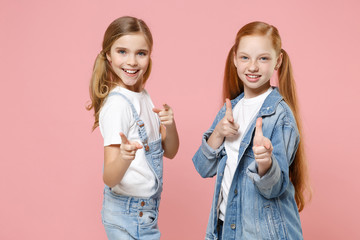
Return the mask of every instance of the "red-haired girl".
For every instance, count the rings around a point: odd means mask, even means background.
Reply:
[[[305,193],[308,189],[307,178],[307,168],[304,156],[303,141],[300,141],[301,133],[300,122],[295,87],[290,60],[285,50],[281,46],[281,39],[278,31],[275,27],[263,22],[252,22],[241,28],[237,34],[235,42],[228,55],[224,75],[223,96],[226,104],[219,112],[209,130],[203,134],[202,144],[192,159],[196,169],[202,177],[212,177],[217,174],[214,197],[206,234],[206,239],[222,239],[226,240],[237,239],[303,239],[299,213],[305,205]],[[279,88],[270,86],[270,78],[277,69]]]

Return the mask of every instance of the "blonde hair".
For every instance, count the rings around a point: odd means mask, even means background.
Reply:
[[[292,69],[289,57],[285,50],[281,48],[281,39],[277,28],[264,22],[251,22],[240,29],[236,36],[235,42],[230,51],[227,58],[224,75],[223,90],[223,99],[228,98],[232,99],[236,97],[244,91],[244,87],[242,81],[239,79],[236,68],[234,64],[234,56],[239,45],[241,38],[245,36],[255,35],[258,36],[266,36],[270,38],[277,55],[278,57],[282,52],[282,63],[278,71],[279,90],[285,101],[289,106],[294,114],[300,135],[302,137],[302,131],[301,120],[299,114],[296,90]],[[305,158],[303,141],[300,141],[295,158],[289,169],[289,177],[295,189],[295,198],[299,211],[302,211],[305,205],[306,200],[305,193],[308,193],[308,198],[311,199],[311,189],[309,184],[307,162]]]
[[[95,120],[92,129],[96,129],[99,125],[99,113],[105,99],[109,93],[121,80],[114,72],[106,56],[110,51],[111,47],[116,40],[125,35],[137,33],[142,33],[149,46],[151,54],[153,43],[153,39],[149,28],[143,20],[128,16],[124,16],[115,20],[110,24],[105,32],[102,45],[102,49],[95,60],[92,76],[90,82],[90,87],[89,87],[91,103],[85,108],[88,110],[94,109],[94,114]],[[151,57],[150,59],[149,66],[143,77],[143,84],[145,84],[150,75],[152,64]]]

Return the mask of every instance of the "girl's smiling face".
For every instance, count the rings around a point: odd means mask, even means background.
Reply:
[[[250,98],[255,97],[267,91],[270,86],[270,78],[272,77],[274,70],[278,68],[281,65],[282,55],[277,56],[271,40],[268,36],[243,36],[240,40],[239,46],[234,55],[234,63],[237,69],[237,73],[244,86],[244,93],[246,98]]]
[[[131,34],[125,35],[116,40],[111,47],[110,52],[106,55],[107,59],[110,63],[113,70],[116,74],[121,80],[119,84],[123,87],[128,89],[132,91],[139,92],[143,89],[143,75],[147,70],[149,65],[150,59],[150,49],[148,44],[143,34],[141,33],[135,33]]]

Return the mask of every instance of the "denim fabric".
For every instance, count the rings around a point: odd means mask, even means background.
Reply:
[[[294,188],[289,178],[289,167],[293,160],[299,144],[300,138],[295,119],[289,107],[284,101],[276,87],[265,100],[257,115],[250,124],[239,147],[238,163],[229,192],[227,207],[223,227],[223,239],[229,240],[234,239],[303,239],[300,218],[294,196]],[[218,239],[217,225],[220,191],[227,157],[224,145],[214,150],[207,144],[207,140],[220,120],[224,117],[226,109],[225,105],[219,112],[209,130],[204,133],[201,146],[193,157],[193,162],[196,169],[203,178],[217,176],[212,206],[206,233],[206,239]],[[252,145],[257,117],[263,117],[263,135],[271,140],[273,146],[272,159],[272,166],[264,176],[260,177],[257,172],[257,167],[252,149]],[[243,96],[242,94],[231,101],[233,108]]]
[[[103,222],[108,239],[112,240],[137,239],[151,240],[160,239],[160,233],[157,222],[158,218],[158,211],[160,199],[150,198],[138,198],[119,195],[111,191],[109,187],[105,187],[104,192],[104,197],[102,215]]]
[[[163,181],[163,153],[161,137],[157,140],[152,142],[148,142],[148,138],[144,124],[140,118],[133,105],[123,94],[116,92],[111,92],[109,96],[117,94],[121,96],[130,104],[134,117],[139,129],[138,133],[143,145],[147,162],[150,168],[154,173],[156,177],[156,193],[149,198],[141,198],[129,196],[125,196],[114,193],[108,186],[105,186],[104,191],[104,198],[102,212],[102,220],[109,240],[113,240],[122,239],[120,240],[133,239],[156,240],[160,239],[160,232],[157,224],[159,207]]]

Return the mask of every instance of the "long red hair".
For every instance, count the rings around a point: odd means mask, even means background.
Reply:
[[[244,87],[242,81],[238,78],[237,70],[234,64],[234,55],[239,45],[241,38],[245,36],[255,35],[256,36],[265,36],[270,38],[277,55],[278,57],[282,52],[282,63],[278,71],[279,90],[285,101],[289,106],[294,114],[300,135],[302,138],[302,131],[301,120],[299,114],[298,104],[294,78],[292,68],[289,57],[285,50],[281,46],[281,39],[277,28],[264,22],[251,22],[240,29],[236,35],[235,42],[229,52],[226,63],[224,75],[223,90],[223,101],[227,98],[233,99],[244,91]],[[299,212],[304,208],[306,200],[306,193],[308,194],[308,198],[311,199],[311,190],[308,179],[308,173],[307,162],[305,157],[303,140],[301,138],[295,158],[289,169],[289,177],[295,188],[295,198]]]

